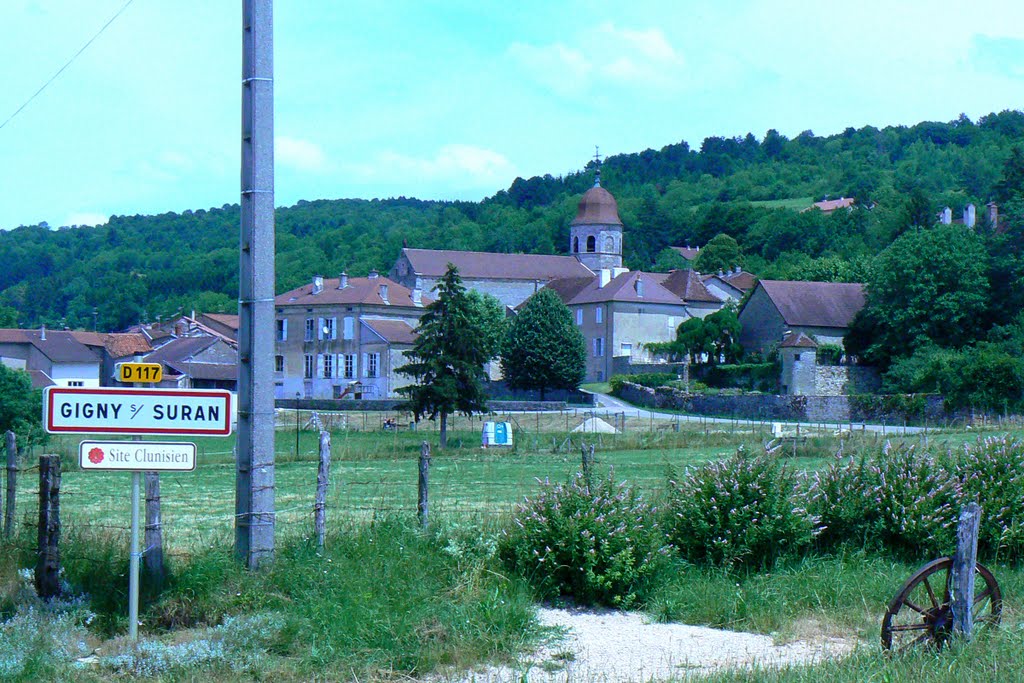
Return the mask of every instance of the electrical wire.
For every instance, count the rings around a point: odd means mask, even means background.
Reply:
[[[2,123],[0,123],[1,130],[23,110],[54,81],[117,19],[135,0],[128,0],[94,35],[51,77],[31,96],[13,113]]]

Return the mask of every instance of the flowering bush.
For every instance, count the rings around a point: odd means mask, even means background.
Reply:
[[[868,472],[869,466],[866,457],[858,460],[839,457],[824,470],[816,471],[810,476],[807,508],[810,513],[820,520],[820,529],[815,541],[818,548],[829,550],[846,543],[851,543],[859,547],[867,546],[875,541],[873,534],[877,524],[878,506],[866,506],[865,502],[871,496]]]
[[[499,547],[499,555],[507,567],[527,579],[543,598],[571,596],[577,604],[598,604],[626,608],[642,603],[653,578],[665,564],[668,548],[655,516],[656,510],[647,504],[634,489],[614,482],[612,474],[591,489],[579,473],[566,484],[551,485],[545,481],[539,496],[518,506],[511,526],[503,532]]]
[[[727,460],[711,463],[693,470],[687,470],[681,478],[669,482],[668,529],[669,539],[691,562],[729,567],[770,565],[780,556],[794,551],[809,544],[817,529],[816,521],[798,502],[798,477],[768,457],[747,458],[739,454]]]
[[[966,445],[951,464],[952,473],[960,490],[960,498],[965,501],[977,501],[982,507],[979,534],[979,555],[1019,560],[1024,554],[1024,442],[995,437]]]

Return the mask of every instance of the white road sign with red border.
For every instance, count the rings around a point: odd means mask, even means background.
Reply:
[[[50,433],[160,435],[192,435],[229,436],[232,430],[231,406],[232,394],[224,390],[136,388],[101,388],[49,387],[45,390],[43,413],[45,430]]]

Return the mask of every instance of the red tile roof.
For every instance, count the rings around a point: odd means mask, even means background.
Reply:
[[[780,346],[780,348],[817,348],[818,344],[802,332],[794,334],[787,334]]]
[[[841,328],[848,328],[857,312],[863,308],[865,301],[863,283],[842,283],[762,280],[757,285],[762,288],[779,311],[787,325]]]
[[[576,217],[572,220],[571,225],[615,225],[622,226],[622,222],[618,214],[616,200],[608,191],[598,185],[586,191],[580,200]]]
[[[231,329],[237,331],[239,327],[239,316],[230,314],[208,313],[204,313],[199,317],[206,317]]]
[[[692,261],[699,255],[699,248],[684,247],[672,246],[671,249],[681,255],[684,259]]]
[[[725,274],[723,279],[731,285],[745,292],[754,288],[758,280],[754,274],[744,271],[737,273]]]
[[[384,305],[423,308],[433,301],[427,296],[422,296],[422,306],[416,306],[411,299],[411,290],[383,276],[362,278],[349,277],[347,285],[344,289],[339,289],[339,278],[324,278],[322,291],[316,294],[312,294],[313,288],[312,283],[279,295],[275,299],[275,306],[287,305],[303,306],[322,305],[353,305],[357,304],[376,305]],[[381,299],[380,285],[387,286],[388,304]]]
[[[825,200],[816,202],[812,205],[813,206],[803,210],[806,211],[816,208],[826,213],[834,211],[840,208],[849,208],[855,203],[855,199],[851,197],[842,197],[834,200]]]
[[[28,339],[25,334],[25,330],[14,328],[0,328],[0,343],[28,343]]]
[[[45,334],[40,330],[24,330],[25,336],[30,343],[52,362],[63,363],[92,364],[100,362],[100,356],[85,345],[78,341],[70,331],[45,330]]]
[[[683,305],[683,301],[677,295],[663,287],[659,282],[658,274],[644,273],[640,271],[627,271],[612,279],[603,287],[599,287],[599,278],[593,278],[590,283],[567,303],[573,305],[590,303],[617,302],[638,302],[673,304]],[[639,288],[643,293],[638,292],[638,283],[642,283]]]
[[[497,279],[546,281],[558,278],[593,276],[593,272],[573,256],[495,253],[447,250],[431,250],[406,248],[402,250],[416,274],[426,277],[437,278],[446,272],[448,263],[455,265],[463,279]]]
[[[361,322],[368,327],[385,341],[395,344],[413,344],[417,336],[413,327],[407,322],[399,320],[373,319],[361,318]]]

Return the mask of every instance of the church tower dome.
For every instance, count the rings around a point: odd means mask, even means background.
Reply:
[[[600,186],[600,171],[598,167],[594,186],[585,192],[579,203],[576,217],[572,220],[570,230],[570,253],[575,256],[586,266],[595,272],[605,269],[622,267],[622,251],[623,225],[618,213],[616,201],[610,192]]]

